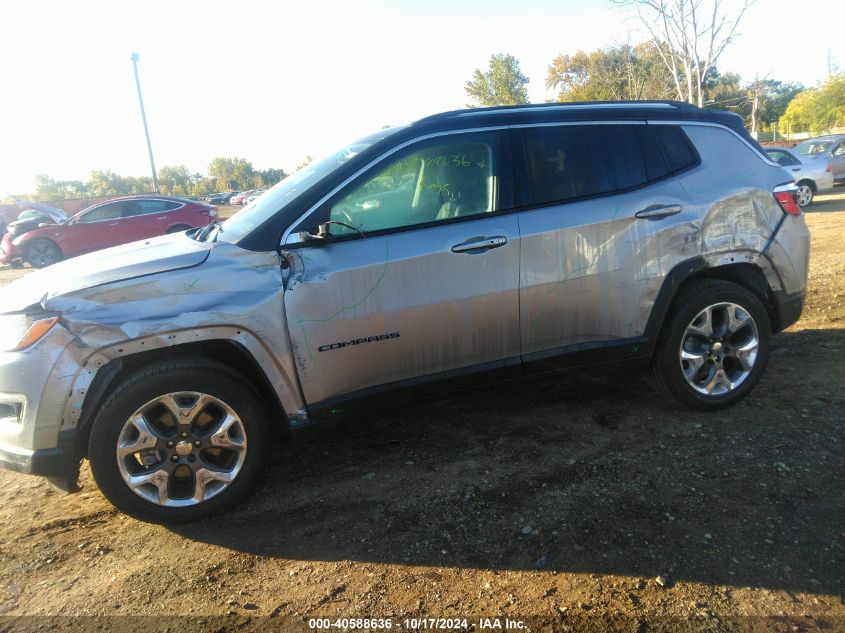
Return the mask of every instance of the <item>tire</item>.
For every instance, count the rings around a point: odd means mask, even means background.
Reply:
[[[186,225],[177,225],[170,228],[166,231],[166,234],[171,234],[185,232],[193,227]]]
[[[54,264],[63,259],[61,251],[55,243],[48,239],[40,238],[36,238],[27,243],[24,249],[24,254],[23,258],[32,266],[36,268],[42,268]]]
[[[808,206],[812,203],[814,196],[814,187],[807,181],[800,181],[797,186],[797,202],[799,206],[803,208]]]
[[[690,408],[703,411],[714,411],[733,405],[749,394],[759,381],[768,361],[771,337],[771,325],[768,312],[757,296],[742,285],[718,280],[703,280],[682,291],[675,301],[657,343],[650,374],[652,384],[664,397]],[[706,336],[708,318],[711,326],[711,336]]]
[[[117,509],[140,520],[168,524],[191,522],[217,515],[239,503],[249,494],[266,462],[270,437],[261,397],[240,375],[218,362],[198,358],[160,361],[135,372],[122,381],[96,414],[89,437],[89,458],[94,478],[103,493]]]

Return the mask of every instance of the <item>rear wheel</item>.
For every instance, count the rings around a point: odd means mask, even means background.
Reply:
[[[746,396],[760,380],[768,360],[771,332],[769,316],[764,306],[752,292],[740,285],[718,280],[705,280],[684,291],[678,299],[658,342],[652,366],[652,382],[663,395],[683,405],[700,410],[717,410],[734,404]]]
[[[94,478],[106,497],[120,510],[142,520],[166,523],[188,522],[209,517],[222,512],[242,500],[251,489],[266,459],[269,437],[260,396],[238,375],[222,364],[201,359],[159,362],[130,376],[122,382],[97,413],[89,439],[89,457]]]
[[[808,206],[812,203],[814,196],[814,192],[812,187],[807,181],[803,181],[797,184],[797,202],[800,207],[804,207]]]
[[[24,249],[24,259],[32,266],[38,268],[42,268],[56,263],[62,259],[62,255],[61,251],[55,243],[50,240],[41,238],[37,238],[27,243]]]

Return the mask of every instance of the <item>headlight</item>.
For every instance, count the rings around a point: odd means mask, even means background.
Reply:
[[[25,315],[0,315],[0,351],[18,351],[30,346],[43,337],[54,325],[58,321],[58,317],[38,318]]]

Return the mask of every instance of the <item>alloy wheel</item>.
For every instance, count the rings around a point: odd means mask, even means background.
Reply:
[[[799,206],[804,207],[808,205],[812,202],[813,196],[813,192],[811,186],[804,184],[806,185],[800,185],[797,190],[797,202]]]
[[[710,396],[718,396],[733,391],[747,379],[754,367],[760,344],[758,328],[750,313],[741,306],[734,303],[716,303],[705,308],[689,323],[682,337],[679,353],[679,360],[683,374],[688,384],[699,393]]]
[[[219,494],[233,482],[242,469],[246,455],[247,441],[244,425],[234,410],[220,399],[204,393],[194,392],[176,392],[163,395],[148,402],[132,414],[121,429],[115,449],[118,468],[123,480],[132,491],[147,501],[161,506],[178,507],[197,505]]]

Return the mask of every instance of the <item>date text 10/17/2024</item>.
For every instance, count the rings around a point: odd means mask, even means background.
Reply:
[[[395,621],[391,618],[309,618],[308,627],[315,630],[341,629],[346,630],[389,630],[393,629],[417,631],[422,630],[468,630],[471,623],[481,630],[523,630],[528,627],[522,620],[496,617],[488,618],[483,617],[472,620],[468,618],[405,618]]]

